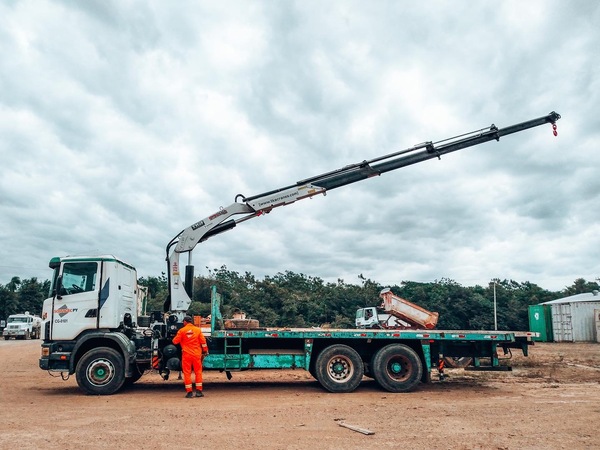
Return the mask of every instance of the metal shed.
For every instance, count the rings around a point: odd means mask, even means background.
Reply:
[[[574,342],[578,341],[593,342],[596,340],[595,332],[596,328],[594,310],[600,309],[600,294],[596,289],[592,292],[575,295],[543,303],[543,305],[550,305],[552,318],[553,340],[556,342]]]

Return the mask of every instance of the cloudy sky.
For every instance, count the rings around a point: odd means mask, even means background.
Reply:
[[[192,257],[198,275],[220,267],[261,277],[288,270],[333,281],[359,283],[359,273],[383,284],[450,278],[464,285],[486,284],[494,278],[531,282],[558,291],[580,277],[591,281],[600,276],[598,253],[600,241],[600,4],[589,1],[295,1],[164,2],[160,1],[15,1],[0,2],[0,284],[13,277],[49,279],[48,261],[52,256],[111,253],[138,267],[138,276],[156,276],[165,270],[165,246],[183,228],[234,202],[237,193],[252,196],[305,178],[428,141],[436,141],[491,125],[508,126],[556,111],[562,115],[555,138],[549,124],[364,181],[272,212],[198,245]]]

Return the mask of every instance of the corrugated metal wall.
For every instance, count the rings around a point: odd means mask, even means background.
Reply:
[[[560,303],[551,305],[552,314],[553,337],[555,342],[573,342],[580,341],[591,342],[595,341],[595,321],[594,310],[600,308],[600,302],[575,302],[571,303]]]
[[[595,309],[594,312],[595,332],[595,338],[596,342],[600,343],[600,309]]]

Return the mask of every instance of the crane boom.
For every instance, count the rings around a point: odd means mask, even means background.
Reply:
[[[522,131],[548,123],[552,124],[556,135],[555,123],[561,116],[553,111],[545,116],[502,128],[498,128],[493,124],[489,127],[437,142],[427,142],[393,153],[347,166],[299,181],[294,184],[246,198],[242,194],[237,195],[233,203],[184,229],[170,241],[167,247],[167,262],[169,274],[170,309],[165,304],[165,309],[181,313],[186,312],[191,302],[193,278],[193,268],[190,254],[197,244],[213,236],[233,228],[239,223],[269,212],[276,207],[288,205],[305,198],[309,198],[333,189],[347,185],[394,170],[434,158],[439,158],[443,155],[494,140],[498,141],[501,137]],[[185,282],[182,287],[179,259],[180,253],[188,253],[188,263],[186,267]]]

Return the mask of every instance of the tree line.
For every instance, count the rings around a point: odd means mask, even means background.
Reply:
[[[12,314],[28,312],[39,315],[41,312],[43,300],[49,296],[50,282],[48,279],[40,283],[35,277],[21,280],[20,276],[11,277],[11,281],[5,285],[0,284],[0,319],[5,320],[8,316]]]
[[[576,279],[573,284],[559,291],[549,291],[533,283],[494,279],[486,286],[464,286],[450,279],[443,279],[425,283],[421,282],[403,281],[399,285],[385,286],[362,275],[358,275],[358,283],[347,283],[340,279],[336,283],[326,282],[321,278],[288,271],[260,279],[248,272],[241,274],[223,267],[210,271],[207,277],[195,277],[193,300],[189,313],[205,317],[210,314],[210,289],[213,284],[223,296],[223,315],[230,318],[236,310],[244,311],[246,317],[259,320],[261,326],[284,327],[302,327],[329,324],[333,327],[348,328],[353,327],[356,310],[366,306],[376,306],[380,303],[379,292],[385,287],[390,287],[394,293],[431,311],[436,311],[440,314],[438,329],[470,329],[477,330],[494,328],[494,290],[496,298],[496,317],[499,330],[528,330],[528,306],[600,288],[597,281],[589,282],[582,278]],[[142,278],[139,283],[148,287],[149,294],[148,310],[161,310],[168,295],[166,277],[164,273],[159,277]]]
[[[359,274],[357,283],[347,283],[339,278],[336,282],[327,282],[320,278],[287,271],[260,279],[248,272],[241,274],[223,267],[209,271],[207,276],[195,277],[192,303],[189,310],[191,314],[207,317],[210,313],[210,293],[212,285],[216,285],[218,290],[223,296],[223,317],[231,317],[235,311],[243,311],[247,318],[259,319],[261,326],[284,327],[308,327],[328,324],[334,327],[353,328],[356,309],[367,306],[376,306],[380,303],[379,292],[386,287],[390,287],[394,293],[426,309],[440,313],[438,328],[471,330],[494,329],[494,291],[496,300],[498,330],[528,330],[528,306],[567,296],[599,289],[598,279],[591,282],[581,278],[575,280],[573,284],[560,291],[549,291],[533,283],[494,279],[486,286],[465,286],[446,278],[430,282],[402,281],[399,285],[386,286]],[[36,278],[22,280],[14,276],[8,284],[0,286],[0,320],[11,314],[28,311],[40,315],[43,299],[49,295],[50,281],[39,282]],[[149,289],[146,312],[163,311],[168,296],[167,279],[163,272],[159,277],[152,276],[140,278],[139,283]]]

